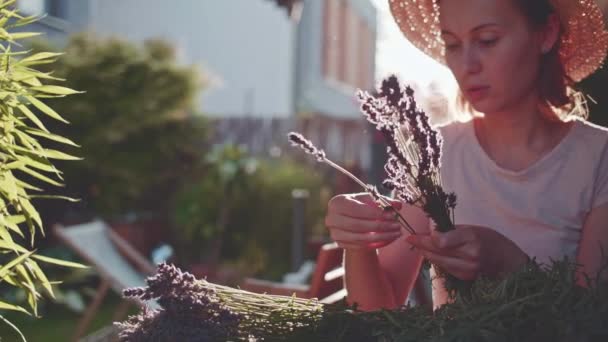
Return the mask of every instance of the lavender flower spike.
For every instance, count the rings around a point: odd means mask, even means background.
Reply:
[[[326,160],[326,154],[322,149],[318,149],[314,144],[307,139],[301,134],[293,132],[288,133],[288,138],[292,145],[301,148],[307,153],[314,156],[318,160],[316,161],[322,162]]]

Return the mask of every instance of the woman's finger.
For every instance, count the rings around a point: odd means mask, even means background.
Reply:
[[[395,240],[391,241],[387,241],[377,242],[365,244],[358,244],[352,243],[345,241],[335,241],[338,245],[340,247],[344,249],[355,250],[373,250],[375,249],[384,247],[388,245],[394,241]]]
[[[456,258],[440,255],[429,251],[425,251],[421,254],[432,263],[437,265],[443,270],[462,280],[474,280],[478,276],[480,269],[479,264],[474,262],[469,261],[464,259]]]
[[[462,227],[446,232],[439,232],[434,229],[431,233],[431,239],[435,246],[441,249],[445,249],[454,248],[464,245],[475,240],[475,233],[470,229],[465,228],[467,227]]]
[[[380,232],[396,232],[401,230],[401,225],[396,220],[372,219],[361,219],[348,216],[334,214],[326,216],[325,223],[326,227],[332,229],[332,228],[346,230],[357,233]]]
[[[332,198],[328,204],[328,212],[355,218],[370,219],[381,218],[385,212],[384,210],[374,203],[370,204],[364,199],[371,196],[368,194],[347,194],[345,195],[339,195]]]
[[[400,232],[394,232],[372,233],[354,233],[346,230],[338,229],[332,229],[330,232],[331,238],[335,241],[339,241],[360,244],[364,245],[368,245],[372,243],[389,241],[390,242],[400,237],[403,234]]]
[[[421,251],[421,252],[426,251],[445,256],[465,259],[470,261],[477,262],[479,258],[479,248],[475,247],[479,244],[472,243],[453,248],[438,248],[435,242],[433,242],[431,237],[427,235],[411,235],[406,237],[406,241]]]

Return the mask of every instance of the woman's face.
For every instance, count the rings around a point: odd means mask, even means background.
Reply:
[[[440,0],[440,22],[443,39],[445,43],[446,62],[454,75],[465,98],[475,110],[487,114],[507,110],[535,92],[542,53],[547,51],[554,45],[549,34],[533,29],[523,14],[516,6],[513,0]]]

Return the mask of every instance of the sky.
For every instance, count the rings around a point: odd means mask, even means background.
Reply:
[[[407,83],[414,82],[424,88],[432,82],[436,82],[440,86],[441,90],[448,94],[455,92],[455,82],[449,70],[445,67],[424,54],[407,41],[394,21],[390,12],[388,5],[388,0],[372,0],[378,11],[378,42],[376,59],[377,65],[376,79],[381,79],[387,75],[393,73],[398,75],[401,81]]]

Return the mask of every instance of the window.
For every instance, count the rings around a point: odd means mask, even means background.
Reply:
[[[340,59],[341,57],[339,49],[341,37],[340,36],[340,20],[341,0],[326,0],[325,4],[324,37],[324,44],[323,48],[324,52],[324,74],[326,77],[334,80],[338,78],[338,71],[340,67]]]
[[[17,4],[18,4],[18,9],[22,12],[27,15],[38,15],[46,13],[46,0],[19,0]]]
[[[323,54],[323,75],[327,78],[354,87],[367,89],[373,86],[373,58],[375,51],[374,34],[366,21],[350,2],[350,0],[325,0]]]
[[[54,17],[61,18],[65,18],[63,2],[62,0],[18,0],[17,4],[18,8],[23,14],[28,15],[38,15],[47,14]]]

